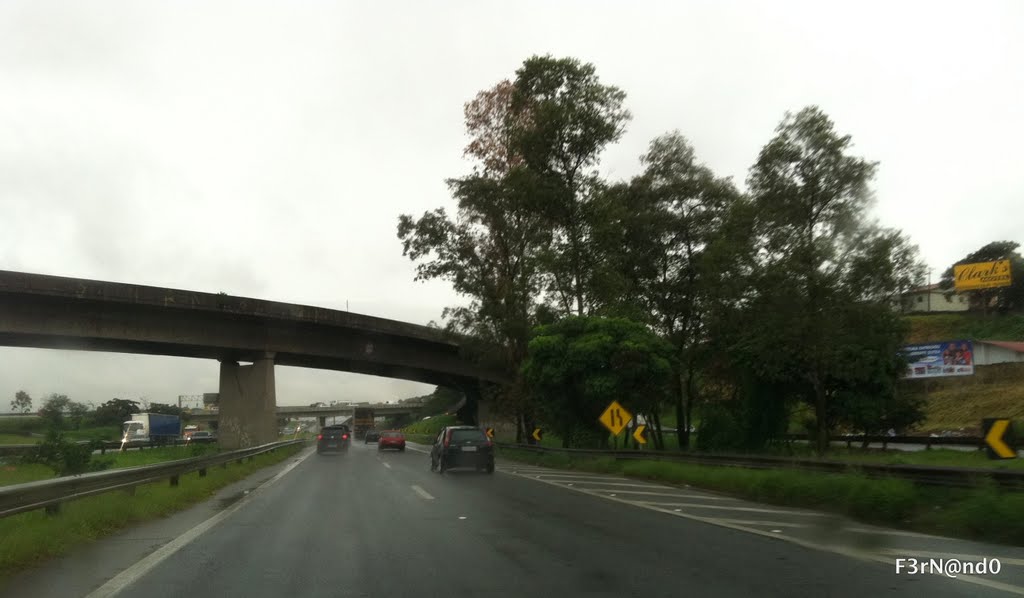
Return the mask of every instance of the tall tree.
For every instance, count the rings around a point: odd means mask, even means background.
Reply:
[[[20,390],[15,393],[15,399],[11,401],[11,408],[13,412],[27,413],[31,412],[32,406],[32,400],[29,394],[22,390]]]
[[[592,230],[595,220],[593,201],[603,186],[597,174],[589,170],[597,165],[601,153],[606,146],[620,138],[631,115],[623,106],[625,93],[616,87],[603,84],[597,76],[595,67],[572,58],[555,58],[549,55],[530,57],[516,73],[510,105],[512,113],[530,115],[509,123],[511,143],[529,171],[542,180],[546,191],[544,210],[553,236],[542,254],[545,274],[545,289],[562,312],[583,315],[593,312],[601,302],[591,291],[601,260],[600,247],[592,243]]]
[[[472,175],[447,181],[458,206],[454,219],[441,207],[414,220],[409,214],[399,217],[398,236],[403,244],[403,253],[418,264],[416,280],[443,279],[450,281],[458,294],[469,299],[469,305],[445,309],[448,330],[468,335],[467,344],[484,364],[502,366],[511,376],[517,376],[524,357],[540,287],[539,253],[551,237],[542,212],[547,193],[545,180],[527,168],[511,140],[511,132],[530,120],[529,111],[512,106],[510,84],[506,81],[481,93],[465,106],[466,120],[470,140],[465,153],[479,162]],[[501,392],[501,402],[518,416],[520,432],[532,423],[526,399],[518,382]]]
[[[681,448],[688,446],[692,407],[699,397],[698,373],[704,350],[706,332],[705,319],[719,274],[719,265],[706,259],[705,253],[712,244],[720,241],[727,212],[740,195],[729,179],[717,178],[710,169],[697,161],[695,152],[685,137],[676,131],[660,136],[651,142],[648,153],[640,158],[646,170],[627,186],[619,186],[608,194],[609,201],[617,206],[616,217],[605,218],[599,237],[617,255],[616,266],[624,278],[622,296],[625,303],[641,308],[642,318],[675,345],[679,365],[675,405]]]
[[[1002,260],[1010,260],[1011,268],[1011,285],[1006,287],[966,291],[970,307],[983,313],[1017,311],[1024,309],[1024,258],[1017,250],[1021,244],[1011,241],[995,241],[987,244],[978,250],[969,254],[944,271],[939,286],[949,295],[954,294],[954,266],[972,263]]]
[[[893,253],[913,255],[913,250],[897,235],[875,234],[864,216],[871,200],[869,186],[878,164],[849,154],[851,138],[837,133],[831,120],[818,107],[808,107],[795,114],[788,114],[776,131],[776,135],[761,151],[747,181],[757,209],[760,270],[757,281],[764,323],[751,332],[762,340],[758,369],[768,377],[795,376],[804,382],[816,414],[816,449],[822,454],[828,447],[828,401],[835,392],[834,373],[842,362],[835,340],[843,329],[844,318],[838,315],[853,305],[874,300],[892,301],[887,292],[915,275],[899,271]]]

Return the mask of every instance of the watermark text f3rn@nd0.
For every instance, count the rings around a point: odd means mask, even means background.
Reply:
[[[956,559],[939,559],[895,558],[896,574],[907,574],[911,575],[924,574],[930,574],[943,575],[950,578],[955,578],[961,575],[991,575],[998,574],[1001,570],[1001,562],[996,558],[985,558],[975,561]]]

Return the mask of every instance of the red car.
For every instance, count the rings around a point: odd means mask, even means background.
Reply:
[[[386,448],[393,448],[401,451],[405,451],[405,439],[404,434],[400,431],[395,431],[394,430],[381,432],[378,443],[378,452]]]

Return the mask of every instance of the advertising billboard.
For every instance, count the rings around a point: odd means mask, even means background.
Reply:
[[[1011,282],[1011,266],[1009,260],[965,264],[954,266],[954,282],[956,291],[965,291],[1009,286]]]
[[[970,375],[974,374],[973,347],[971,341],[965,340],[958,340],[924,344],[909,345],[903,348],[902,353],[907,360],[907,370],[902,378],[929,378],[933,377]]]

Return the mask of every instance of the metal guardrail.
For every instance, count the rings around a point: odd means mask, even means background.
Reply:
[[[61,503],[117,490],[131,489],[137,486],[169,479],[171,486],[177,486],[181,475],[197,471],[204,478],[207,468],[218,465],[226,466],[231,462],[244,460],[291,445],[306,444],[305,439],[279,442],[202,457],[171,461],[144,466],[116,469],[7,486],[0,486],[0,518],[43,508],[51,512],[56,511]]]
[[[904,436],[870,435],[866,436],[860,435],[843,435],[841,436],[830,436],[830,442],[846,442],[848,449],[855,444],[862,444],[866,442],[870,444],[900,444],[923,445],[927,448],[934,446],[974,446],[981,450],[985,448],[984,438],[972,436]],[[811,441],[806,434],[790,434],[782,437],[787,440]]]
[[[1024,491],[1024,470],[1014,470],[990,468],[964,468],[941,466],[895,465],[848,462],[842,461],[710,453],[621,450],[571,449],[540,447],[536,445],[505,443],[494,443],[500,448],[522,449],[541,454],[562,454],[595,457],[610,457],[616,460],[645,460],[678,462],[691,464],[758,469],[790,469],[834,473],[859,473],[874,478],[896,478],[919,484],[952,487],[973,487],[990,480],[1007,489]]]

